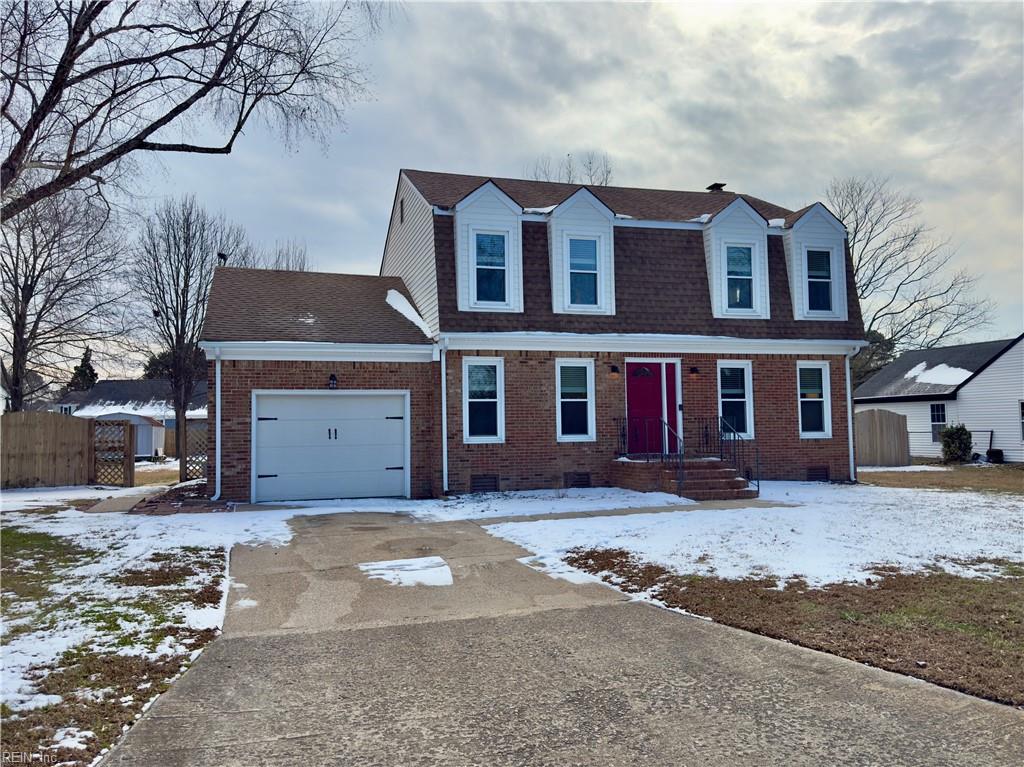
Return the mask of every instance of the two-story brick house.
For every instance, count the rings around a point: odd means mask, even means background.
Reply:
[[[794,212],[756,198],[712,188],[698,193],[516,180],[405,170],[399,176],[379,277],[219,268],[213,285],[203,339],[212,370],[210,483],[221,498],[262,500],[389,495],[419,497],[484,489],[529,489],[582,484],[665,487],[665,476],[682,479],[682,494],[698,497],[747,495],[745,477],[844,480],[854,477],[848,359],[862,346],[863,329],[844,227],[820,202]],[[723,464],[690,459],[727,458]]]

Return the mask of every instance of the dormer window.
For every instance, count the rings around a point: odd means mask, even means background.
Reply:
[[[569,270],[570,308],[581,307],[594,307],[598,305],[598,294],[599,270],[598,249],[599,237],[569,237],[568,243],[569,257]]]
[[[727,269],[727,305],[729,309],[753,310],[753,246],[747,245],[726,245]]]
[[[817,249],[808,249],[806,253],[808,310],[812,312],[833,312],[832,254],[831,250]]]
[[[474,231],[473,260],[474,277],[472,284],[474,291],[472,298],[473,304],[494,304],[507,306],[509,290],[508,281],[507,246],[508,237],[507,232],[489,231]]]

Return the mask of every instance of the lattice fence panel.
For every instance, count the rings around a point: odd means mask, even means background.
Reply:
[[[205,478],[207,469],[207,429],[205,423],[188,425],[187,445],[188,453],[186,460],[187,480]]]
[[[126,453],[126,440],[130,438],[130,425],[126,422],[96,420],[95,424],[94,439],[95,481],[100,484],[118,486],[130,486],[131,479],[128,475],[125,457]]]

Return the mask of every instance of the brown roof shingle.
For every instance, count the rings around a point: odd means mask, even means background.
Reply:
[[[444,208],[452,207],[468,194],[490,180],[523,208],[541,208],[559,204],[581,188],[587,188],[616,214],[644,220],[688,221],[704,214],[718,213],[740,196],[766,219],[784,218],[790,213],[788,209],[748,195],[725,191],[715,192],[699,192],[589,185],[490,177],[405,169],[404,173],[430,204]]]
[[[218,267],[211,288],[206,316],[201,338],[205,341],[280,341],[357,343],[429,344],[430,340],[416,325],[387,303],[387,290],[397,290],[413,303],[401,278],[346,274]]]

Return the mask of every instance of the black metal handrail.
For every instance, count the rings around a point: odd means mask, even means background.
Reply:
[[[691,447],[698,457],[715,457],[732,466],[739,475],[743,477],[759,491],[760,485],[759,451],[756,441],[741,434],[721,416],[697,418],[697,445]],[[688,444],[687,449],[692,449]]]
[[[679,488],[682,488],[684,476],[683,441],[679,434],[661,417],[635,417],[615,418],[618,432],[618,455],[623,458],[648,462],[659,462],[671,465],[675,472]]]

